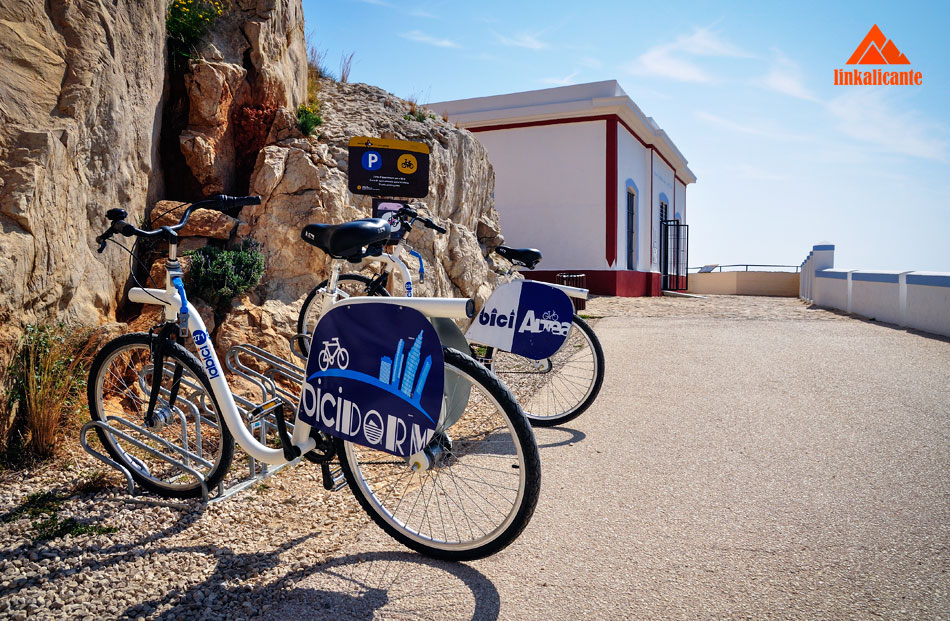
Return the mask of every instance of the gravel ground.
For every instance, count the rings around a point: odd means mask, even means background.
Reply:
[[[316,465],[287,469],[235,498],[208,506],[163,507],[131,501],[116,481],[97,493],[75,491],[96,466],[80,455],[31,473],[0,476],[0,618],[191,618],[370,619],[785,618],[950,618],[950,342],[812,308],[791,299],[712,296],[706,299],[660,298],[593,298],[587,306],[606,353],[607,375],[599,401],[568,427],[536,430],[543,461],[542,496],[531,525],[510,548],[491,558],[467,564],[438,563],[405,551],[366,520],[348,491],[324,492]],[[119,531],[35,540],[40,517],[16,514],[29,494],[47,491],[64,495],[57,515]]]

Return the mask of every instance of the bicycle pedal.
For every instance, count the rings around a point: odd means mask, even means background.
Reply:
[[[332,491],[338,491],[342,489],[346,486],[346,480],[341,468],[338,466],[330,467],[329,463],[323,462],[321,465],[321,471],[323,478],[323,485],[325,490]]]

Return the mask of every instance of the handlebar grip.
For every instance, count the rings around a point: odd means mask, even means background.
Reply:
[[[447,233],[447,229],[440,226],[436,224],[432,221],[427,219],[424,222],[427,227],[434,230],[439,233],[443,234]]]
[[[218,208],[230,208],[261,204],[261,197],[259,196],[234,197],[225,195],[219,195],[213,198],[218,202]]]

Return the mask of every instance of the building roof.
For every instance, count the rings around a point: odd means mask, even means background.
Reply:
[[[645,144],[653,147],[674,169],[675,175],[686,184],[696,183],[696,175],[688,168],[688,162],[663,129],[650,117],[646,116],[615,80],[597,82],[499,95],[433,103],[425,106],[440,114],[447,114],[452,121],[467,129],[500,125],[506,125],[614,114]]]

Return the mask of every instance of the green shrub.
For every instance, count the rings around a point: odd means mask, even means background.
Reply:
[[[260,283],[264,270],[265,261],[260,244],[249,238],[244,240],[239,248],[232,250],[211,246],[207,246],[187,253],[192,259],[189,275],[189,283],[197,295],[216,307],[225,306],[236,296],[255,287]]]
[[[28,325],[6,372],[2,422],[3,436],[0,441],[3,445],[6,461],[15,461],[24,457],[49,458],[55,453],[64,423],[84,406],[82,395],[86,377],[90,331],[61,323],[45,325]],[[24,454],[16,455],[22,450]]]
[[[299,130],[306,136],[310,136],[316,127],[322,124],[323,120],[319,113],[319,106],[316,102],[309,104],[301,104],[297,110],[297,121]]]
[[[203,38],[217,18],[224,14],[226,7],[226,0],[173,0],[166,14],[166,32],[168,39],[170,51],[174,57],[189,59],[194,57],[194,47]]]

